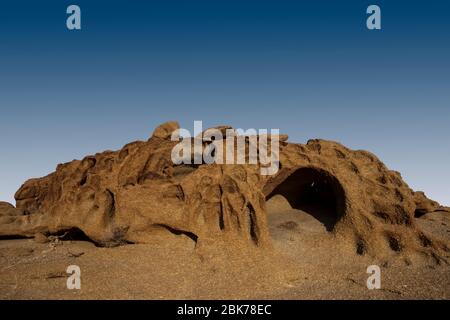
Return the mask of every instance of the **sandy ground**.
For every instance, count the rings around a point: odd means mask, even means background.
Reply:
[[[270,230],[274,243],[274,252],[227,252],[226,248],[213,252],[197,253],[187,239],[179,238],[151,244],[133,244],[112,248],[100,248],[87,241],[54,241],[47,243],[39,243],[32,239],[0,240],[0,299],[7,299],[450,299],[450,265],[432,263],[420,256],[407,256],[397,253],[379,260],[366,256],[357,255],[353,247],[339,241],[327,231],[324,224],[306,212],[290,208],[281,198],[268,203]],[[450,218],[448,214],[436,212],[422,217],[417,221],[424,229],[450,242]],[[365,284],[369,276],[366,272],[367,267],[374,264],[381,267],[381,290],[369,290]],[[81,270],[81,290],[68,290],[66,283],[69,276],[65,271],[69,265],[78,265]]]

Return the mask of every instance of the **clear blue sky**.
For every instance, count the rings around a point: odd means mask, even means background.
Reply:
[[[200,1],[30,1],[2,1],[0,13],[0,200],[13,201],[13,194],[26,179],[45,175],[53,171],[57,164],[107,149],[117,149],[129,141],[148,138],[156,125],[167,120],[176,120],[190,130],[194,120],[203,120],[206,126],[226,124],[242,128],[278,128],[296,142],[306,142],[310,137],[337,140],[354,149],[366,149],[375,153],[391,168],[401,172],[411,187],[422,190],[441,203],[450,205],[450,12],[450,1],[263,1],[230,0]],[[382,31],[370,31],[365,28],[366,9],[369,4],[378,4],[382,11]],[[66,6],[77,3],[82,9],[82,31],[66,30]]]

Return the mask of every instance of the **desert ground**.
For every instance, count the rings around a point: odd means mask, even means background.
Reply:
[[[437,260],[418,254],[391,251],[377,254],[377,258],[356,253],[354,245],[346,243],[327,230],[326,212],[322,215],[292,208],[283,196],[275,196],[267,202],[269,228],[273,243],[273,251],[246,250],[241,252],[229,251],[224,243],[222,250],[194,250],[195,243],[186,236],[167,233],[155,238],[155,243],[139,244],[127,244],[112,248],[98,247],[90,241],[71,235],[54,236],[50,238],[10,239],[0,240],[0,299],[7,299],[450,299],[450,255]],[[450,213],[437,211],[422,216],[415,221],[423,230],[448,243],[450,239]],[[68,290],[66,283],[69,274],[65,272],[69,265],[78,265],[81,270],[81,290]],[[369,265],[379,265],[381,269],[381,289],[369,290],[365,284],[370,275],[365,272]]]

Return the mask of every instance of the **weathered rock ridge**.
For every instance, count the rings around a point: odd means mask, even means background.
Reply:
[[[330,209],[330,223],[326,228],[336,236],[336,241],[349,241],[359,254],[377,255],[378,250],[407,251],[419,251],[436,257],[441,250],[448,251],[450,246],[419,230],[414,218],[428,212],[448,209],[429,199],[422,193],[411,190],[398,172],[389,170],[376,156],[366,151],[353,151],[336,142],[320,140],[309,140],[306,145],[286,142],[288,136],[280,135],[280,169],[275,176],[261,176],[259,165],[220,165],[216,164],[186,165],[174,165],[171,159],[171,152],[176,143],[170,140],[171,133],[179,127],[176,122],[169,122],[156,128],[150,140],[129,143],[118,151],[107,151],[59,165],[54,172],[45,177],[29,180],[15,193],[16,207],[6,203],[0,203],[0,237],[46,235],[78,231],[99,245],[109,246],[125,243],[144,243],[161,240],[161,236],[169,234],[186,239],[197,249],[220,242],[228,245],[247,246],[270,249],[271,245],[266,216],[266,199],[280,193],[294,206],[324,206]]]

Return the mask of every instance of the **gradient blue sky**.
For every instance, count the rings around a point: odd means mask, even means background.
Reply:
[[[2,1],[0,9],[0,200],[13,201],[13,194],[26,179],[45,175],[53,171],[57,164],[107,149],[118,149],[127,142],[147,139],[156,125],[167,120],[178,120],[184,128],[192,129],[194,120],[203,120],[205,125],[229,124],[241,128],[278,128],[296,142],[306,142],[310,137],[337,140],[354,149],[366,149],[375,153],[392,169],[400,171],[411,187],[425,191],[428,195],[444,204],[450,205],[450,1],[444,1],[266,1],[92,1],[20,1]],[[382,31],[370,31],[365,28],[366,7],[377,3],[382,9]],[[82,9],[82,31],[66,30],[66,7],[77,3]]]

